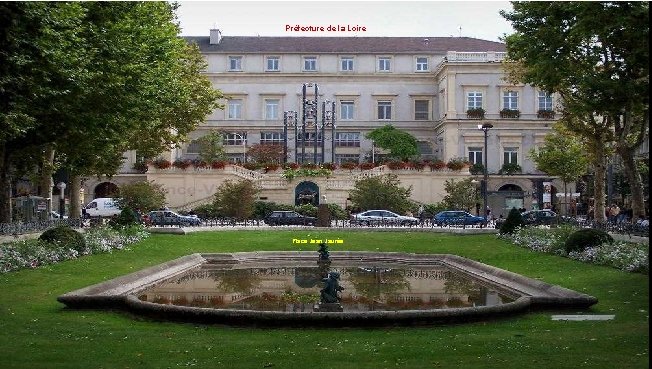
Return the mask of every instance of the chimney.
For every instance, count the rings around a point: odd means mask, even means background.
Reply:
[[[210,33],[209,44],[214,45],[216,45],[220,43],[222,38],[222,35],[220,30],[215,28],[211,29],[210,28]]]

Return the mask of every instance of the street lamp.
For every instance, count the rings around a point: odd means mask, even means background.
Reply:
[[[66,187],[66,183],[60,181],[57,185],[57,189],[58,187],[60,191],[59,206],[59,210],[60,218],[62,218],[63,219],[65,211],[65,199],[64,192]]]
[[[288,148],[288,127],[294,127],[295,159],[296,164],[297,134],[297,111],[284,111],[284,151],[283,164],[287,164]]]
[[[484,175],[482,190],[483,198],[483,209],[485,221],[485,225],[488,221],[487,207],[488,185],[488,151],[487,147],[488,137],[488,130],[494,127],[491,123],[485,123],[481,125],[478,125],[478,129],[481,129],[484,133],[484,171],[483,175]]]

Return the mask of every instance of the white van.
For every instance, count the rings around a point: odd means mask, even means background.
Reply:
[[[121,211],[117,203],[117,199],[111,198],[96,198],[86,205],[84,209],[83,208],[84,217],[111,217],[115,215],[119,215]]]

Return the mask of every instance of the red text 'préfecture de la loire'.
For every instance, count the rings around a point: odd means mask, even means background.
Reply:
[[[285,24],[285,32],[366,32],[367,30],[366,26],[356,25],[330,25],[326,26],[314,25],[289,25]]]

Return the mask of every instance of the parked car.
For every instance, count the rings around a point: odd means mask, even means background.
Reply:
[[[167,210],[161,210],[157,211],[152,211],[148,213],[148,222],[152,225],[175,225],[182,226],[201,225],[202,220],[196,216],[187,216],[181,215],[173,211]]]
[[[265,223],[270,226],[283,225],[309,225],[314,226],[316,223],[316,218],[302,215],[294,211],[273,211],[270,215],[265,218]]]
[[[458,225],[462,226],[471,225],[485,225],[486,223],[485,218],[480,216],[476,216],[469,213],[465,211],[443,211],[436,214],[433,218],[433,223],[441,226],[452,225]]]
[[[60,213],[57,212],[53,210],[51,210],[49,214],[50,214],[50,220],[61,219]],[[67,219],[68,217],[69,216],[65,215],[64,214],[63,219]]]
[[[118,206],[117,199],[111,198],[96,198],[87,204],[82,210],[83,216],[84,218],[93,217],[111,217],[115,215],[119,215],[122,209]]]
[[[551,210],[547,209],[541,210],[533,210],[522,212],[521,215],[523,219],[525,225],[548,225],[555,224],[558,220],[558,215]],[[506,218],[501,218],[496,221],[496,228],[500,228],[503,223],[505,222]]]
[[[420,222],[417,218],[409,216],[402,216],[387,210],[368,210],[351,216],[350,222],[351,224],[366,225],[381,225],[385,224],[394,225],[416,225]]]

